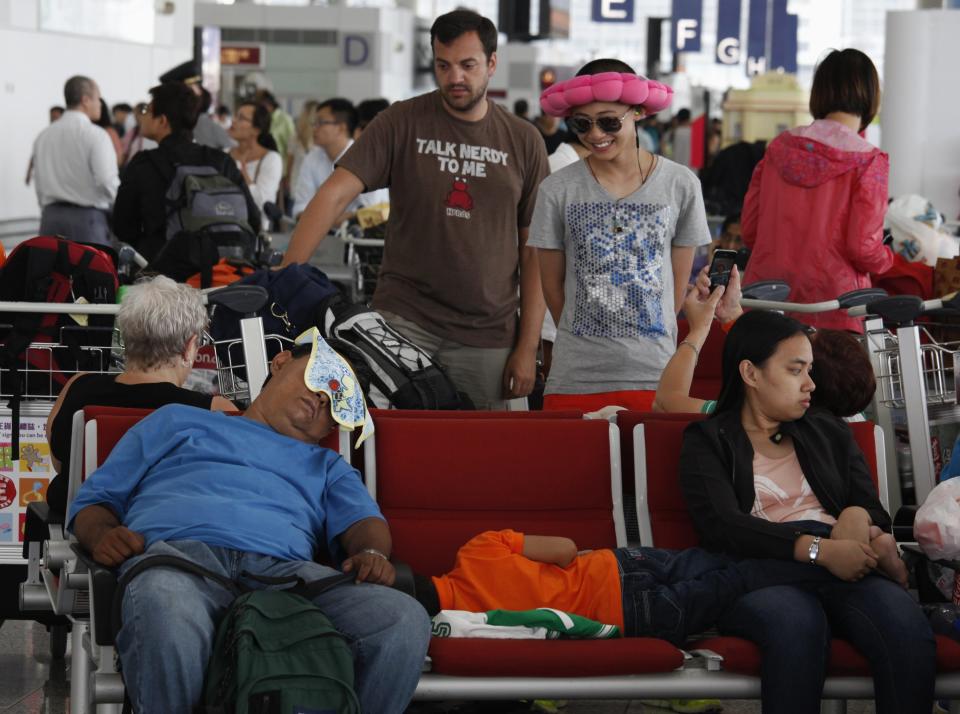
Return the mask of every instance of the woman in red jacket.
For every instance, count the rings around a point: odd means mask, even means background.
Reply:
[[[883,273],[893,264],[893,254],[881,243],[883,219],[887,204],[888,156],[860,136],[879,110],[880,90],[877,72],[869,57],[855,49],[830,52],[815,71],[809,109],[815,120],[812,124],[783,132],[769,144],[764,158],[756,167],[744,203],[741,222],[743,241],[752,251],[744,283],[776,278],[786,280],[792,288],[791,301],[814,302],[832,299],[845,292],[871,286],[870,274]],[[811,325],[862,332],[862,323],[838,311],[809,315],[793,315]]]

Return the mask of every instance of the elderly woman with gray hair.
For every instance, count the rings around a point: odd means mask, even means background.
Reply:
[[[236,408],[231,402],[221,397],[191,391],[182,387],[190,372],[199,348],[200,337],[209,322],[200,292],[162,275],[138,283],[127,290],[116,320],[124,344],[125,370],[118,374],[84,373],[75,375],[65,384],[48,418],[47,433],[53,464],[58,473],[48,487],[47,501],[52,510],[65,514],[69,475],[71,424],[75,412],[89,405],[141,408],[157,408],[172,403],[184,404],[204,409],[230,411]]]

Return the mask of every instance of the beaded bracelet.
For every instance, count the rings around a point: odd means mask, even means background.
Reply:
[[[686,345],[692,349],[695,353],[696,358],[698,361],[700,351],[693,343],[686,339],[682,340],[678,346]]]

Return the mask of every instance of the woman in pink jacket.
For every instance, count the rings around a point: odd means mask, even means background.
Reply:
[[[769,144],[764,158],[756,167],[744,202],[741,224],[744,244],[752,250],[744,280],[745,284],[768,279],[785,279],[791,287],[791,302],[817,302],[832,299],[845,292],[871,286],[870,273],[884,273],[893,263],[893,254],[881,243],[883,219],[887,204],[888,156],[861,137],[878,111],[880,98],[879,76],[869,57],[856,49],[832,50],[815,71],[809,109],[815,120],[812,124],[783,132]],[[814,326],[862,332],[862,323],[839,310],[826,313],[792,316]]]

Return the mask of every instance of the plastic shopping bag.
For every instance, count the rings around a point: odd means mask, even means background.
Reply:
[[[940,223],[939,215],[926,199],[915,195],[906,195],[897,198],[889,204],[885,218],[885,227],[889,228],[893,237],[892,247],[894,251],[912,262],[922,262],[931,267],[935,266],[938,258],[952,258],[960,254],[960,245],[955,237],[939,229]]]
[[[932,559],[953,559],[960,558],[960,478],[953,478],[941,483],[932,490],[924,503],[917,512],[914,525],[914,536],[925,554]]]

